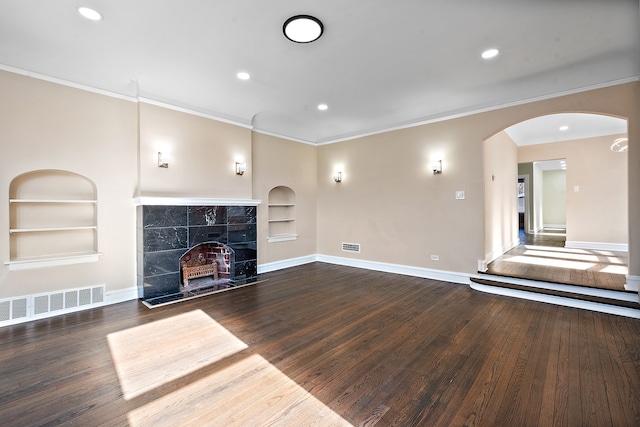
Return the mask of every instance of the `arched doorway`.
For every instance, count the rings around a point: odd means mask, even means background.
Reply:
[[[621,149],[627,134],[627,120],[604,115],[580,113],[562,113],[538,117],[518,123],[485,140],[485,257],[487,272],[494,274],[611,289],[624,290],[628,261],[628,204],[627,154]],[[555,185],[558,195],[545,194],[545,187],[550,191]]]

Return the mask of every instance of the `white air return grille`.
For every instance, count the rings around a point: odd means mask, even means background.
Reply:
[[[347,243],[343,242],[342,245],[342,251],[346,252],[359,253],[360,253],[360,244],[358,243]]]
[[[37,318],[49,317],[55,315],[77,311],[87,308],[99,306],[105,304],[105,285],[91,287],[58,291],[51,293],[39,294],[4,300],[0,300],[0,326],[22,322]]]

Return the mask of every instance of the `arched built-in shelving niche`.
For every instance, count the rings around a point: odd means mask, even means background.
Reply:
[[[72,172],[60,170],[38,170],[22,174],[14,178],[10,183],[9,194],[10,261],[7,263],[11,269],[26,269],[98,261],[97,242],[97,192],[95,184],[90,179]]]
[[[268,217],[269,226],[268,229],[268,242],[277,242],[293,240],[297,239],[295,219],[295,193],[291,188],[284,186],[279,186],[274,188],[269,192],[268,205],[269,212]]]

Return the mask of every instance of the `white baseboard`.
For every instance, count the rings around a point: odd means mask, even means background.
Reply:
[[[317,255],[317,261],[340,265],[353,267],[377,271],[406,275],[443,281],[464,284],[470,284],[470,274],[431,269],[404,265],[385,263],[324,255]]]
[[[627,275],[626,278],[627,278],[627,282],[625,285],[625,290],[630,291],[639,292],[640,294],[640,276]]]
[[[597,250],[603,250],[623,252],[628,252],[628,244],[615,243],[599,242],[572,241],[566,240],[565,245],[566,248],[576,249]]]
[[[558,229],[562,229],[566,230],[566,224],[543,224],[543,229],[545,228]]]
[[[129,287],[131,288],[120,289],[112,291],[108,291],[106,297],[106,301],[104,305],[108,305],[138,299],[138,287]]]
[[[317,255],[313,254],[307,256],[289,259],[263,264],[258,265],[258,274],[266,273],[283,269],[297,266],[310,263],[317,261]]]

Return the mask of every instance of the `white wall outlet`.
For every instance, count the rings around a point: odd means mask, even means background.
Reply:
[[[459,190],[457,192],[456,190],[455,196],[457,200],[461,200],[465,199],[465,191]]]
[[[580,190],[580,186],[576,186],[578,185],[574,186],[574,192],[579,192]]]
[[[434,261],[439,261],[439,255],[431,255],[431,260]]]

